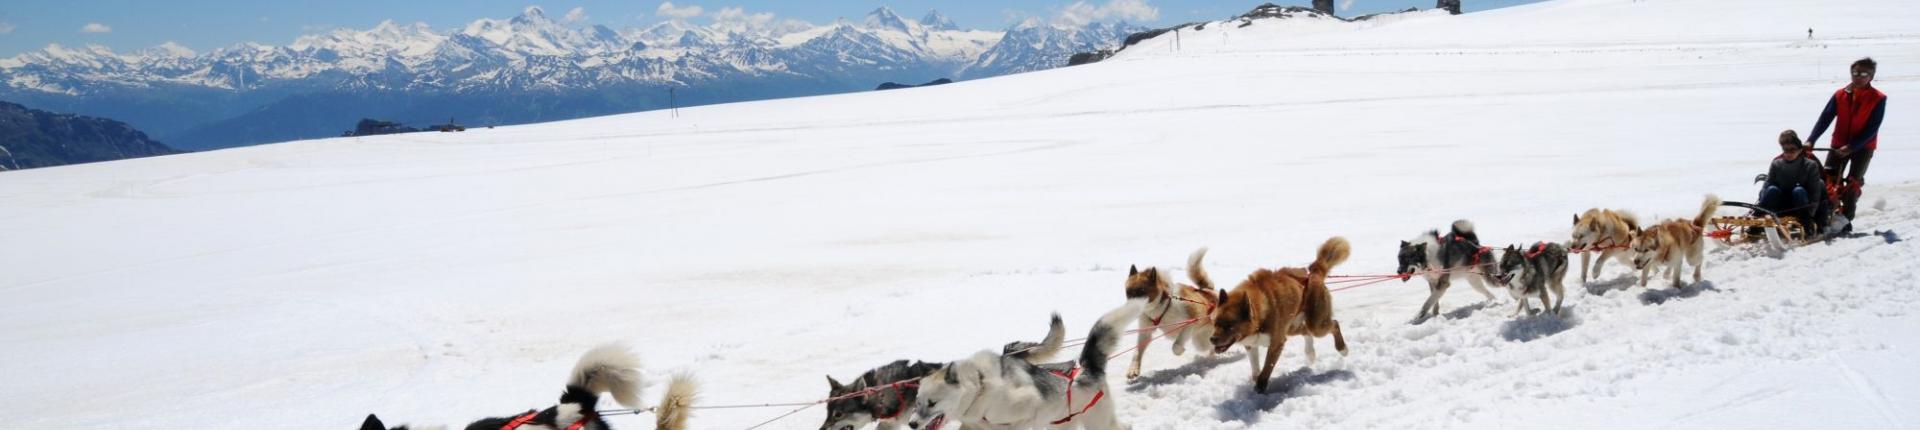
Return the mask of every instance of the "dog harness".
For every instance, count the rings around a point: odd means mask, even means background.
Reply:
[[[1537,242],[1533,249],[1529,251],[1524,255],[1528,258],[1534,258],[1544,252],[1546,244],[1545,242]]]
[[[896,390],[899,405],[897,409],[890,414],[881,414],[877,405],[874,414],[877,420],[884,420],[897,418],[908,409],[909,403],[905,397],[903,386],[911,381],[900,381],[889,385]]]
[[[514,430],[532,421],[539,415],[539,411],[530,411],[527,413],[517,417],[502,427],[501,430]],[[565,430],[580,430],[587,424],[589,420],[593,419],[597,414],[593,412],[586,412],[581,418],[565,428]]]
[[[1066,395],[1066,403],[1069,411],[1072,411],[1072,385],[1081,371],[1081,367],[1076,366],[1068,373],[1063,373],[1056,371],[1050,373],[1067,380]],[[1096,392],[1094,396],[1086,405],[1077,412],[1071,412],[1066,416],[1058,420],[1050,422],[1053,425],[1060,425],[1069,422],[1077,416],[1085,413],[1098,403],[1104,396],[1104,390]]]

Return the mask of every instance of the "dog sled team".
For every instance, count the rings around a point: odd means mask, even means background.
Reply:
[[[1011,342],[997,352],[984,350],[952,362],[895,361],[843,382],[828,375],[827,416],[820,430],[894,429],[940,430],[948,424],[987,429],[1123,429],[1106,376],[1129,326],[1137,327],[1125,378],[1140,377],[1147,344],[1156,337],[1169,337],[1175,356],[1191,348],[1218,355],[1240,345],[1250,365],[1253,389],[1264,394],[1289,337],[1303,337],[1307,362],[1316,360],[1316,339],[1329,337],[1342,357],[1349,353],[1327,284],[1330,272],[1349,258],[1352,246],[1340,236],[1322,242],[1308,266],[1255,270],[1231,289],[1217,289],[1203,266],[1205,247],[1190,254],[1185,271],[1191,284],[1175,282],[1157,267],[1131,268],[1123,283],[1125,303],[1097,319],[1072,360],[1052,361],[1066,346],[1064,321],[1055,313],[1041,342]],[[1513,316],[1527,315],[1531,298],[1538,300],[1545,315],[1559,316],[1566,298],[1564,279],[1572,254],[1580,254],[1580,282],[1598,279],[1607,262],[1615,259],[1637,271],[1641,288],[1659,271],[1678,289],[1689,267],[1694,284],[1702,280],[1706,239],[1753,234],[1744,230],[1806,225],[1827,235],[1848,231],[1884,110],[1885,95],[1870,86],[1877,64],[1863,58],[1850,67],[1852,83],[1833,95],[1807,143],[1814,143],[1831,122],[1836,125],[1830,156],[1824,167],[1791,129],[1780,134],[1781,156],[1774,159],[1757,204],[1724,203],[1755,210],[1746,217],[1713,217],[1722,200],[1708,194],[1695,216],[1646,225],[1626,211],[1596,208],[1574,216],[1570,241],[1492,247],[1483,245],[1470,221],[1458,220],[1445,230],[1429,230],[1399,244],[1397,279],[1425,281],[1429,293],[1415,316],[1416,323],[1441,314],[1440,300],[1455,280],[1464,280],[1487,301],[1497,300],[1490,289],[1505,288],[1518,303]],[[467,430],[608,430],[597,404],[607,394],[630,412],[652,412],[657,429],[684,430],[697,388],[689,375],[674,376],[658,405],[641,409],[639,361],[623,346],[611,345],[590,350],[578,361],[555,406],[471,422]],[[404,425],[392,427],[370,414],[361,430],[424,429]]]

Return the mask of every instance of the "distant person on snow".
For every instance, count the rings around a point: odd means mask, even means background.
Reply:
[[[1777,137],[1782,153],[1772,160],[1758,203],[1761,207],[1782,215],[1799,216],[1817,225],[1826,223],[1823,210],[1830,211],[1824,204],[1826,191],[1820,163],[1814,159],[1795,131],[1786,129]]]
[[[1839,191],[1844,207],[1843,214],[1850,223],[1843,227],[1842,233],[1851,232],[1857,202],[1864,184],[1864,175],[1877,145],[1877,135],[1885,113],[1887,96],[1870,85],[1877,71],[1877,63],[1870,58],[1861,58],[1850,65],[1851,83],[1833,94],[1819,118],[1807,142],[1811,145],[1816,143],[1831,122],[1835,125],[1826,166],[1837,174],[1844,173],[1845,180]]]

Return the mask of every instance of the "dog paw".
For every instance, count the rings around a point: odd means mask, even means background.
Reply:
[[[1172,352],[1177,356],[1183,355],[1185,350],[1184,345],[1179,343],[1177,343],[1172,346]]]

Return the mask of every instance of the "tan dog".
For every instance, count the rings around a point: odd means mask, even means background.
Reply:
[[[1627,212],[1595,208],[1587,210],[1583,215],[1574,215],[1571,248],[1581,254],[1581,280],[1583,284],[1588,281],[1590,272],[1593,279],[1598,279],[1601,269],[1609,258],[1617,258],[1630,261],[1626,247],[1630,244],[1633,235],[1640,231],[1639,223],[1634,215]],[[1600,248],[1598,261],[1589,273],[1589,262],[1594,259],[1592,251],[1581,250]]]
[[[1650,271],[1658,265],[1663,265],[1671,277],[1675,288],[1685,287],[1681,282],[1680,270],[1683,262],[1694,266],[1693,282],[1701,282],[1704,263],[1705,240],[1703,234],[1714,212],[1721,203],[1719,197],[1709,194],[1703,203],[1697,216],[1693,220],[1677,219],[1668,220],[1636,234],[1631,242],[1633,266],[1640,271],[1640,286],[1646,287]]]
[[[1333,336],[1336,349],[1345,357],[1347,348],[1337,320],[1333,319],[1333,305],[1325,281],[1331,268],[1345,261],[1350,253],[1350,244],[1343,237],[1332,237],[1319,247],[1316,259],[1307,269],[1287,268],[1278,270],[1258,269],[1231,291],[1220,291],[1216,309],[1212,313],[1214,332],[1211,339],[1216,353],[1224,352],[1235,344],[1242,344],[1254,369],[1253,381],[1258,392],[1265,393],[1270,378],[1288,336],[1309,336],[1305,339],[1309,362],[1314,359],[1313,337]],[[1259,348],[1263,344],[1270,350],[1262,361]]]
[[[1138,340],[1132,361],[1126,375],[1129,380],[1139,377],[1145,350],[1156,331],[1173,338],[1172,352],[1182,356],[1188,343],[1197,349],[1211,352],[1209,341],[1213,332],[1208,313],[1215,299],[1215,290],[1201,263],[1208,249],[1202,248],[1193,252],[1188,259],[1187,273],[1194,285],[1180,284],[1172,287],[1164,275],[1152,266],[1143,271],[1131,266],[1125,285],[1125,293],[1128,300],[1147,299],[1146,310],[1140,315]],[[1198,320],[1184,326],[1179,324],[1194,319]]]

